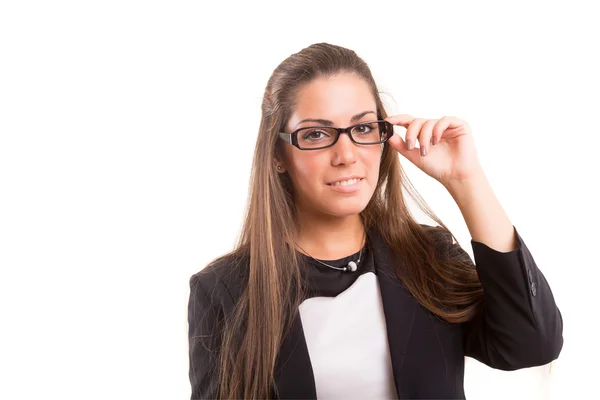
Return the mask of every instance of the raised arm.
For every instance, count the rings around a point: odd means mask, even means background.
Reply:
[[[563,321],[549,285],[518,232],[513,226],[518,248],[508,252],[500,252],[472,239],[471,244],[474,252],[475,264],[484,292],[484,305],[483,312],[471,321],[463,324],[464,334],[465,355],[476,359],[493,368],[508,370],[544,365],[559,357],[563,344]]]
[[[478,170],[469,179],[452,181],[445,185],[460,209],[472,237],[471,243],[475,260],[475,264],[484,292],[484,312],[475,319],[464,325],[465,341],[465,354],[495,368],[507,370],[543,365],[557,358],[562,348],[563,342],[562,332],[563,328],[562,317],[546,279],[536,264],[529,250],[499,203],[482,171]]]

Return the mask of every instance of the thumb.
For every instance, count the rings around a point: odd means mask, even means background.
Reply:
[[[392,148],[393,148],[403,156],[413,163],[413,164],[418,165],[420,158],[420,149],[415,147],[411,150],[407,150],[405,141],[399,134],[395,133],[389,138],[388,142]]]

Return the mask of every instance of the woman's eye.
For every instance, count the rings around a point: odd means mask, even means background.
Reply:
[[[369,125],[360,125],[354,128],[355,133],[361,134],[368,133],[372,130],[372,127]]]
[[[327,136],[325,132],[316,130],[314,131],[309,132],[303,136],[304,139],[313,140],[317,139],[321,139],[325,136],[326,136]],[[324,136],[320,136],[323,135],[324,135]]]

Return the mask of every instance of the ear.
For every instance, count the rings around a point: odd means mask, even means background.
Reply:
[[[278,173],[283,173],[285,172],[285,165],[281,159],[277,156],[275,156],[274,159],[274,166]]]

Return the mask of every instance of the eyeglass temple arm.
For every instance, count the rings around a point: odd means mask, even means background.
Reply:
[[[279,132],[279,137],[285,141],[290,144],[294,144],[292,142],[292,135],[287,133],[281,132]]]

